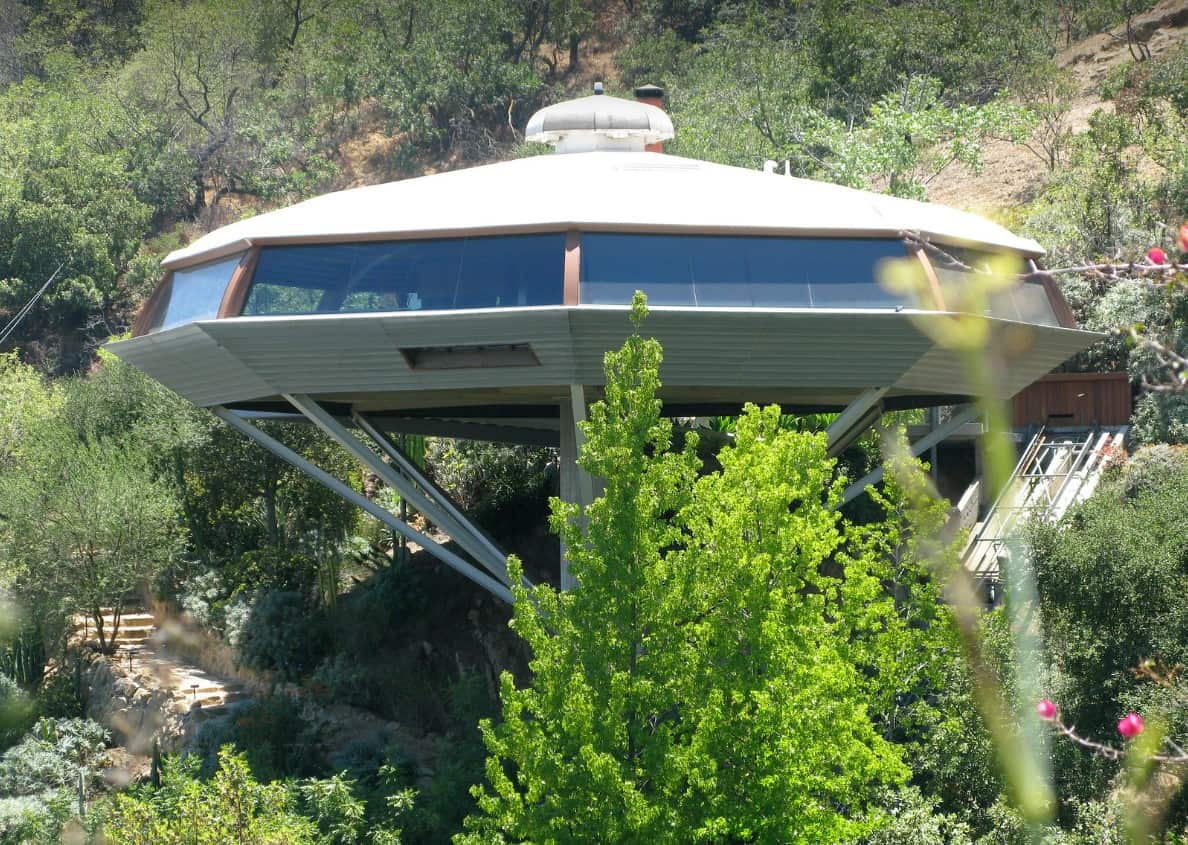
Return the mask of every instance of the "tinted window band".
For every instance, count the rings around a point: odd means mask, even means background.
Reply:
[[[533,235],[262,247],[243,315],[344,313],[538,306],[563,303],[564,232]]]
[[[903,259],[907,253],[902,241],[891,239],[786,238],[751,236],[716,236],[583,233],[581,255],[581,302],[587,304],[627,304],[636,289],[645,291],[652,305],[763,307],[879,308],[913,304],[885,290],[879,283],[880,264],[887,259]]]

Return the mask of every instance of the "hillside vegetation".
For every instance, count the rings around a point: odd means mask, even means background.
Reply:
[[[1174,0],[307,0],[0,0],[0,332],[0,430],[0,845],[57,842],[161,843],[230,842],[337,845],[456,842],[745,842],[1110,845],[1188,842],[1188,805],[1172,767],[1151,777],[1102,750],[1044,738],[1032,710],[1041,693],[1085,734],[1107,740],[1129,710],[1149,718],[1140,753],[1188,745],[1188,552],[1188,286],[1188,124],[1188,4]],[[1011,606],[968,619],[949,590],[960,540],[941,531],[947,508],[891,438],[867,437],[835,462],[824,453],[825,415],[795,418],[770,407],[719,421],[719,451],[661,418],[656,395],[661,348],[647,338],[646,303],[634,303],[635,335],[607,359],[607,402],[592,405],[584,463],[609,483],[587,518],[584,549],[574,508],[558,503],[555,450],[409,438],[402,444],[540,584],[510,610],[202,411],[99,348],[128,329],[167,252],[220,225],[328,191],[545,152],[521,134],[537,107],[588,91],[595,79],[620,96],[642,82],[664,86],[677,133],[666,152],[760,170],[768,159],[795,175],[981,210],[1045,245],[1047,267],[1111,265],[1057,276],[1080,322],[1109,336],[1066,367],[1129,373],[1137,396],[1129,461],[1119,456],[1095,496],[1057,525],[1028,525],[1022,581],[1036,586],[1024,626]],[[86,646],[75,628],[111,619],[145,600],[201,668],[235,677],[251,695],[188,737],[185,758],[149,759],[86,719],[85,664],[112,659],[114,631]],[[385,507],[400,510],[398,495],[312,427],[262,420],[265,431]],[[894,469],[861,508],[836,508],[844,484],[885,460]],[[567,539],[582,591],[556,593],[557,533]]]
[[[788,160],[797,174],[922,196],[936,184],[941,196],[975,206],[944,180],[959,170],[980,169],[986,145],[999,137],[1019,141],[1045,131],[1065,155],[1063,128],[1084,127],[1086,78],[1074,44],[1131,16],[1135,56],[1175,62],[1172,40],[1144,22],[1142,4],[1117,0],[883,3],[855,0],[804,3],[668,2],[583,3],[579,0],[507,0],[349,3],[332,0],[270,0],[260,4],[105,2],[75,4],[5,0],[0,105],[0,313],[15,314],[61,263],[62,274],[10,341],[47,373],[74,371],[91,361],[96,344],[123,329],[153,283],[161,254],[199,233],[247,213],[343,186],[390,179],[514,155],[527,117],[539,106],[604,76],[612,88],[648,81],[666,86],[679,133],[671,151],[757,168],[765,159]],[[1112,69],[1116,94],[1126,65]]]

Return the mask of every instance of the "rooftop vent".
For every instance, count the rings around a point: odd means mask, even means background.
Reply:
[[[585,152],[600,150],[644,151],[646,146],[674,137],[673,123],[661,108],[636,100],[628,100],[602,94],[602,83],[595,83],[594,95],[563,102],[538,110],[529,121],[526,130],[527,140],[552,144],[558,153]]]

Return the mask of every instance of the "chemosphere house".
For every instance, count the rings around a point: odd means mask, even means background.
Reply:
[[[662,154],[659,149],[674,127],[657,103],[661,92],[648,86],[632,101],[598,94],[546,107],[531,118],[526,136],[557,148],[544,155],[329,194],[220,228],[166,257],[164,277],[136,320],[132,338],[112,344],[111,351],[311,474],[496,595],[510,600],[504,554],[395,447],[388,433],[413,433],[561,446],[562,496],[583,503],[592,497],[592,482],[574,464],[586,404],[599,396],[603,354],[624,341],[633,292],[645,291],[652,312],[646,327],[664,346],[663,392],[666,414],[692,417],[736,412],[745,401],[778,402],[789,410],[842,410],[828,434],[834,454],[852,441],[884,410],[961,404],[971,395],[955,352],[933,344],[918,322],[946,316],[888,291],[877,282],[881,261],[915,256],[927,273],[961,283],[953,270],[933,267],[928,252],[903,237],[905,231],[968,257],[1006,251],[1034,262],[1044,250],[988,220],[947,207]],[[989,319],[1025,326],[1028,340],[1006,354],[1005,400],[1099,337],[1076,328],[1069,307],[1051,281],[1038,274],[991,300]],[[279,415],[310,420],[346,447],[456,542],[468,558],[435,542],[267,436],[251,419]],[[953,429],[974,418],[967,409],[945,423]],[[379,460],[366,440],[373,441],[392,463]]]

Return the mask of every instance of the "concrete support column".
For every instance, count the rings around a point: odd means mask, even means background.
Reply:
[[[934,406],[927,409],[927,420],[929,428],[929,434],[933,433],[940,425],[940,411],[939,407]],[[930,474],[935,484],[939,477],[938,460],[938,445],[935,444],[931,447],[929,460],[930,466]]]
[[[570,385],[568,401],[563,399],[560,404],[560,454],[559,458],[560,472],[560,496],[564,501],[575,504],[583,509],[593,501],[593,478],[577,464],[577,460],[584,438],[577,425],[586,420],[586,407],[584,386]],[[560,565],[560,584],[562,590],[572,589],[576,584],[569,571],[565,547],[562,543]],[[584,516],[581,522],[584,529]]]

